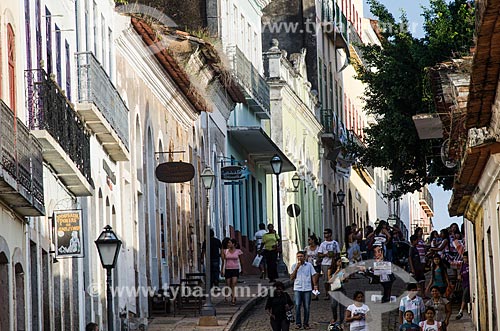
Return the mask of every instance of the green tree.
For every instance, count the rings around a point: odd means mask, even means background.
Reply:
[[[363,164],[390,170],[392,174],[391,181],[397,189],[391,194],[395,197],[420,189],[425,184],[436,182],[446,189],[451,188],[454,171],[443,166],[439,154],[440,140],[420,140],[411,116],[421,113],[434,112],[433,98],[430,89],[426,68],[468,52],[473,43],[474,13],[473,6],[465,0],[455,0],[448,4],[443,0],[431,0],[429,8],[423,8],[425,38],[414,38],[408,28],[409,24],[404,11],[398,21],[378,0],[368,0],[372,13],[378,18],[382,45],[361,46],[365,66],[356,66],[357,78],[365,83],[365,111],[376,119],[376,123],[365,130],[367,137],[365,147],[351,145],[347,148],[354,152]]]

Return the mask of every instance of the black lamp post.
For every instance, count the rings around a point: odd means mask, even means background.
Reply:
[[[213,323],[213,319],[215,318],[216,312],[215,308],[212,303],[211,296],[211,247],[210,228],[211,230],[210,221],[210,205],[209,192],[211,189],[214,181],[215,175],[210,167],[206,167],[202,172],[200,176],[204,186],[206,190],[206,195],[207,199],[206,202],[207,214],[205,234],[205,266],[206,280],[205,284],[206,288],[206,299],[205,303],[202,307],[200,314],[202,316],[212,316],[212,322],[207,322],[206,319],[203,323],[200,319],[200,325],[203,324],[208,327],[207,323]]]
[[[334,222],[338,222],[339,228],[343,228],[342,223],[342,208],[338,214],[335,212],[335,208],[338,207],[344,207],[344,200],[346,195],[341,188],[335,195],[334,193],[334,201],[332,204],[332,213],[334,216]]]
[[[282,160],[279,155],[275,154],[270,161],[273,173],[276,175],[276,186],[277,192],[276,190],[277,200],[277,216],[278,234],[281,245],[283,239],[282,237],[281,220],[280,195],[279,176],[282,170]],[[277,265],[278,273],[286,273],[287,268],[283,260],[282,250],[278,252],[278,261]]]
[[[111,281],[111,271],[116,265],[117,260],[122,243],[118,238],[109,225],[106,225],[103,231],[95,242],[101,261],[102,265],[106,270],[107,276],[106,280],[107,292],[107,311],[108,327],[108,331],[113,331],[113,317],[112,310],[113,304],[112,304]]]

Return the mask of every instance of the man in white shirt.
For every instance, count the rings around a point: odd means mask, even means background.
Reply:
[[[255,242],[255,246],[257,254],[262,255],[262,249],[263,251],[262,242],[263,235],[267,233],[266,227],[264,223],[260,223],[259,226],[259,230],[255,233],[254,238]],[[265,257],[263,257],[259,265],[259,270],[261,271],[261,275],[260,278],[263,279],[265,278],[266,270],[265,265],[266,265],[265,261]]]
[[[330,290],[330,284],[328,281],[328,269],[331,265],[333,258],[340,255],[340,248],[338,242],[332,239],[332,230],[327,227],[324,231],[324,236],[325,240],[321,243],[318,252],[318,257],[322,258],[322,263],[321,268],[324,279],[323,278],[325,289],[325,293],[326,295],[325,300],[330,300],[329,292]]]
[[[296,312],[296,328],[310,329],[309,322],[309,318],[311,299],[313,287],[316,291],[319,287],[315,283],[315,278],[311,277],[316,274],[316,272],[312,264],[305,260],[306,255],[304,251],[299,251],[296,256],[298,261],[292,267],[293,272],[291,273],[290,278],[294,283],[294,301]],[[301,323],[301,306],[304,305],[304,324]]]

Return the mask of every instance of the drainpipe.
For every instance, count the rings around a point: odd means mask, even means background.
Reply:
[[[76,31],[76,51],[77,53],[80,52],[80,25],[79,4],[79,0],[75,0],[75,19],[76,23],[75,27]]]

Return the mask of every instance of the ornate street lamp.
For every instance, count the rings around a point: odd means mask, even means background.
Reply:
[[[211,230],[210,221],[210,205],[209,192],[211,189],[214,181],[215,175],[210,167],[206,167],[200,175],[203,185],[206,190],[206,204],[207,214],[205,234],[205,274],[206,300],[204,305],[202,306],[200,314],[200,326],[217,326],[216,313],[215,307],[213,306],[211,296],[211,247],[210,228]]]
[[[277,217],[278,233],[280,244],[281,246],[282,241],[281,218],[280,197],[279,176],[282,170],[282,160],[279,155],[275,154],[270,161],[273,172],[276,176],[276,186],[277,192],[276,190],[277,202]],[[283,260],[282,254],[282,250],[278,252],[278,258],[277,265],[278,273],[286,273],[287,268]]]
[[[118,238],[109,225],[106,225],[103,231],[95,242],[101,261],[102,265],[106,270],[107,276],[106,280],[107,292],[107,311],[108,327],[108,331],[113,331],[112,297],[111,288],[111,272],[115,267],[122,243]]]
[[[341,188],[337,194],[338,204],[341,206],[343,206],[343,204],[345,197],[346,194],[342,191],[342,190]]]
[[[292,183],[295,190],[298,191],[298,188],[300,184],[301,179],[300,178],[298,174],[296,173],[295,173],[291,180],[292,180]]]

